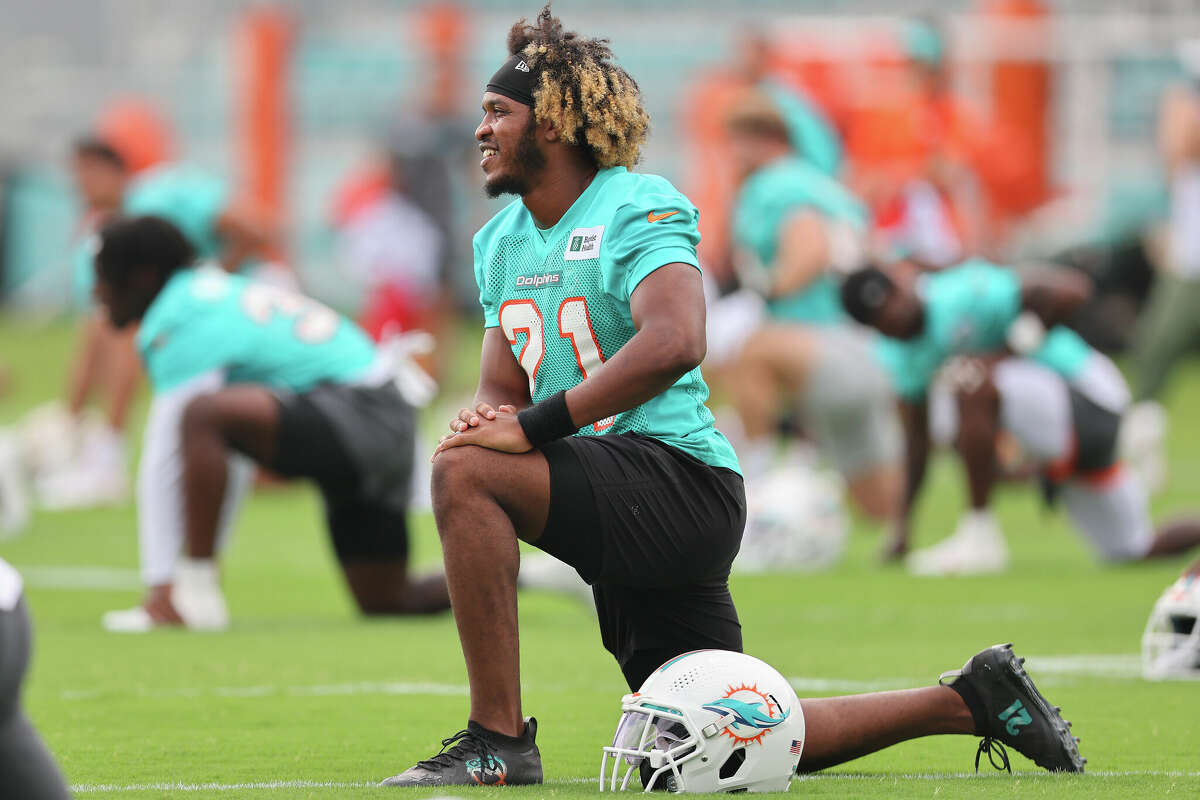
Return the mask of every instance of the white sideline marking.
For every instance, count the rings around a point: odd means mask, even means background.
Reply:
[[[468,696],[468,686],[426,682],[356,682],[337,684],[288,686],[270,685],[198,687],[65,690],[60,693],[61,700],[80,701],[101,697],[131,694],[143,698],[195,698],[206,697],[233,698],[373,695],[392,696],[401,695]],[[1125,679],[1141,679],[1140,657],[1136,654],[1102,655],[1030,656],[1025,664],[1038,676],[1073,677],[1105,677]],[[930,680],[918,678],[884,678],[865,680],[794,676],[788,678],[789,683],[799,692],[833,692],[858,693],[928,686]]]
[[[235,783],[152,783],[119,785],[115,784],[79,784],[71,786],[71,791],[77,794],[146,791],[171,791],[182,792],[312,788],[364,788],[376,786],[376,782],[329,782],[305,780],[275,781]],[[904,774],[841,774],[833,773],[796,776],[796,781],[835,781],[839,780],[870,781],[974,779],[1013,779],[1002,772],[989,773],[954,772],[950,773]],[[1200,771],[1093,771],[1084,773],[1082,778],[1095,777],[1200,777]],[[597,777],[584,778],[576,777],[547,781],[548,785],[563,784],[597,784]],[[1046,775],[1048,779],[1074,779],[1069,776]]]
[[[1142,679],[1141,656],[1136,654],[1087,654],[1048,656],[1027,656],[1025,666],[1035,677],[1051,675],[1055,678],[1098,677],[1121,679]],[[794,676],[787,679],[796,691],[859,693],[918,687],[928,685],[928,678],[882,678],[866,680]],[[1052,685],[1057,682],[1052,679],[1047,684]]]
[[[899,678],[866,680],[804,677],[803,675],[786,678],[796,691],[862,693],[907,688],[912,688],[923,684],[919,680]]]
[[[1001,771],[976,772],[915,773],[892,774],[832,773],[797,775],[795,781],[847,780],[866,781],[921,780],[974,779],[1012,779],[1016,775],[1023,777],[1036,777],[1040,775],[1050,780],[1072,780],[1076,779],[1073,775],[1066,773],[1037,772],[1032,774],[1016,773],[1012,775]],[[1200,771],[1152,770],[1141,771],[1131,770],[1098,771],[1088,770],[1080,775],[1080,780],[1091,777],[1106,778],[1137,777],[1200,777]]]
[[[323,788],[363,788],[377,785],[369,782],[331,782],[295,780],[293,781],[276,781],[226,784],[214,783],[187,784],[183,783],[153,783],[120,785],[112,784],[82,784],[70,786],[74,794],[146,791],[196,792],[201,791],[232,791],[266,789]]]
[[[284,695],[289,696],[389,695],[468,696],[468,687],[448,684],[417,682],[360,682],[354,683],[302,686],[283,686],[269,685],[234,687],[172,688],[158,689],[139,687],[128,690],[65,690],[60,693],[61,699],[71,701],[85,700],[108,696],[130,694],[146,698],[199,697],[247,698]]]
[[[61,590],[137,590],[143,587],[139,573],[136,569],[89,566],[20,566],[19,570],[25,583],[30,587]]]
[[[1124,678],[1141,678],[1142,674],[1141,656],[1137,654],[1097,654],[1091,655],[1047,656],[1031,656],[1027,658],[1025,666],[1035,673],[1074,676]]]

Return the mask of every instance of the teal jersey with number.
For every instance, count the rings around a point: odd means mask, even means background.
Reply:
[[[522,202],[514,201],[481,229],[474,238],[474,265],[486,327],[501,327],[512,347],[513,354],[529,378],[531,397],[535,403],[578,384],[636,334],[629,300],[640,282],[660,267],[676,262],[697,266],[698,212],[666,179],[615,168],[600,170],[591,183],[552,229],[540,232]],[[664,392],[638,406],[580,429],[576,435],[641,434],[657,438],[712,466],[739,470],[732,446],[715,428],[713,417],[705,403],[709,391],[698,368],[688,372]]]
[[[769,270],[776,258],[780,238],[786,224],[798,213],[809,210],[835,221],[845,223],[857,230],[865,229],[868,214],[860,202],[837,181],[799,157],[785,157],[770,163],[748,177],[738,195],[733,222],[733,235],[739,258],[746,258]],[[831,324],[846,321],[835,280],[827,275],[821,275],[800,290],[768,301],[768,309],[772,316],[783,321],[813,324]]]
[[[917,337],[905,340],[882,338],[879,345],[879,357],[890,373],[896,393],[909,400],[923,397],[941,365],[952,356],[996,352],[1005,349],[1008,328],[1021,312],[1021,286],[1016,272],[979,260],[971,260],[959,266],[925,276],[920,290],[925,308],[924,328]],[[1057,326],[1049,331],[1042,346],[1031,357],[1070,381],[1079,374],[1093,350],[1072,330]]]
[[[225,371],[227,383],[260,383],[274,389],[303,392],[322,382],[351,382],[365,375],[375,360],[375,348],[366,334],[353,323],[319,303],[301,295],[208,266],[178,271],[171,277],[144,314],[136,342],[155,391],[167,391],[199,375],[218,370]]]

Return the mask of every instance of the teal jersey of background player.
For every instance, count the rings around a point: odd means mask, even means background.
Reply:
[[[177,271],[169,280],[144,314],[136,341],[155,391],[167,391],[201,374],[223,369],[228,383],[259,383],[275,389],[303,392],[322,382],[351,382],[365,375],[375,360],[375,348],[365,333],[350,321],[310,298],[211,267],[199,267]]]
[[[164,164],[149,169],[132,179],[125,192],[122,209],[124,216],[152,215],[166,219],[180,229],[202,260],[213,260],[220,252],[221,244],[216,231],[217,222],[230,200],[228,188],[225,182],[191,166],[179,164]],[[77,307],[85,307],[90,304],[90,296],[94,282],[93,260],[98,241],[97,234],[91,233],[78,244],[73,254],[72,298]]]
[[[519,199],[495,216],[474,237],[474,265],[486,327],[500,327],[512,346],[513,354],[529,378],[531,398],[535,403],[578,384],[636,334],[629,301],[638,284],[656,269],[675,262],[697,266],[698,211],[665,179],[616,167],[602,170],[552,229],[541,232]],[[739,470],[732,446],[714,427],[713,415],[704,404],[709,392],[698,368],[689,371],[668,389],[639,406],[580,429],[579,436],[632,433],[648,435],[676,447],[711,466]]]
[[[865,228],[868,214],[860,202],[837,181],[800,157],[790,156],[775,160],[750,175],[744,183],[738,195],[733,223],[733,236],[740,258],[748,258],[770,270],[776,258],[780,237],[787,222],[801,211],[808,210],[858,229]],[[773,317],[784,321],[814,324],[830,324],[846,320],[836,284],[831,276],[821,275],[800,290],[768,301],[768,309]]]
[[[1008,328],[1021,312],[1021,289],[1019,277],[1014,271],[980,260],[971,260],[953,268],[923,276],[920,289],[925,309],[924,329],[916,338],[904,340],[881,338],[878,346],[880,359],[888,370],[897,393],[908,400],[923,397],[941,365],[952,356],[996,352],[1005,349]],[[1077,377],[1093,351],[1080,336],[1068,328],[1057,326],[1049,331],[1042,346],[1030,356],[1069,381]]]
[[[149,169],[135,178],[126,189],[122,212],[128,216],[155,215],[166,219],[178,227],[195,249],[201,260],[214,259],[220,252],[221,244],[216,232],[218,219],[230,202],[229,188],[225,182],[192,166],[180,164],[164,164]]]

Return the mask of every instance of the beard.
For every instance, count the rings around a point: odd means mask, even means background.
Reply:
[[[505,194],[513,194],[524,197],[546,166],[546,158],[536,145],[536,123],[532,114],[511,158],[506,156],[505,160],[513,169],[485,182],[484,191],[489,198],[496,198]]]

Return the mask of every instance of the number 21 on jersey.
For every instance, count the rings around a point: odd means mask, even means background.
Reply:
[[[519,334],[524,333],[527,339],[518,356],[518,362],[528,377],[531,398],[535,395],[537,375],[544,357],[546,344],[542,314],[536,303],[528,298],[504,302],[499,311],[499,323],[510,344],[517,345]],[[580,374],[584,380],[605,361],[591,324],[586,301],[584,297],[571,297],[562,301],[556,314],[559,338],[570,339]],[[594,423],[593,428],[597,433],[613,425],[615,417],[609,417]]]

